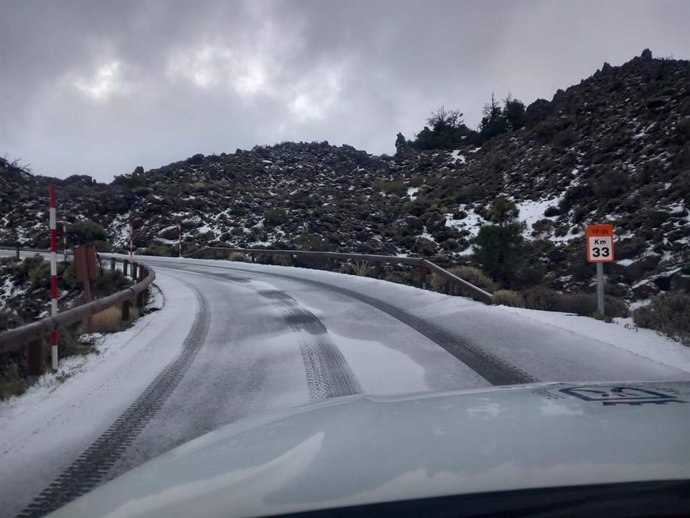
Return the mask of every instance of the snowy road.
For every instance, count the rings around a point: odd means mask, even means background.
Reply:
[[[626,350],[596,333],[581,333],[544,323],[504,309],[375,280],[311,270],[189,259],[139,258],[155,267],[165,302],[163,309],[142,319],[134,328],[115,336],[111,351],[65,382],[48,390],[39,388],[0,407],[0,515],[15,516],[53,481],[58,480],[43,496],[34,516],[77,493],[127,470],[175,446],[246,415],[331,397],[359,393],[396,393],[473,388],[536,381],[633,380],[688,380],[689,372]]]

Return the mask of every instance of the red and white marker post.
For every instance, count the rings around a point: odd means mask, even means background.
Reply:
[[[51,287],[51,316],[56,316],[58,312],[58,307],[57,303],[58,295],[57,266],[57,250],[56,207],[56,191],[55,184],[49,184],[49,211],[50,255]],[[53,371],[58,368],[58,336],[56,330],[51,330],[51,363]]]

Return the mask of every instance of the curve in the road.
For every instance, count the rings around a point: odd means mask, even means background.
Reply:
[[[55,510],[85,493],[107,480],[110,469],[160,408],[179,382],[191,364],[204,342],[209,328],[210,314],[207,300],[200,291],[190,285],[196,293],[199,305],[193,326],[184,341],[182,350],[178,356],[166,366],[144,391],[106,431],[43,491],[17,516],[22,518],[43,516]]]

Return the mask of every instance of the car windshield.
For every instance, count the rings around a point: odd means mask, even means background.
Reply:
[[[690,134],[690,11],[685,0],[457,0],[231,0],[107,2],[2,1],[0,32],[0,516],[250,516],[320,513],[443,515],[456,507],[479,513],[619,513],[681,510],[690,474]]]

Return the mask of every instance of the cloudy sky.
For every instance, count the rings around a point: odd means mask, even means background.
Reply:
[[[606,61],[617,66],[650,47],[655,56],[690,59],[690,2],[686,0],[507,0],[503,1],[399,0],[0,0],[0,155],[29,165],[35,173],[60,177],[85,173],[109,182],[115,174],[131,172],[137,165],[150,169],[200,153],[220,153],[288,140],[327,140],[333,144],[349,144],[376,154],[393,152],[396,132],[401,131],[410,138],[421,129],[430,112],[441,105],[463,111],[467,125],[477,126],[483,105],[493,92],[501,99],[509,92],[527,104],[540,97],[551,99],[557,88],[564,88],[594,73]]]

